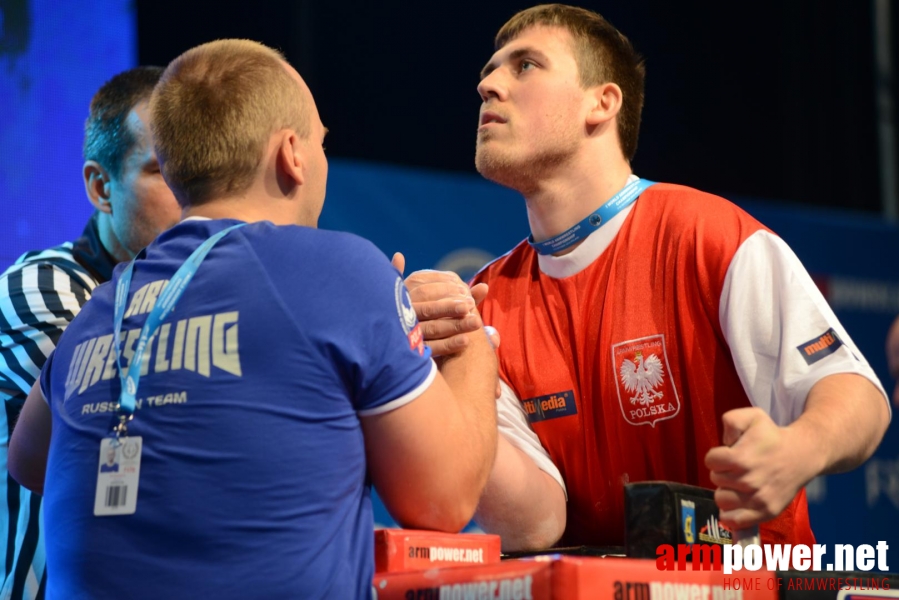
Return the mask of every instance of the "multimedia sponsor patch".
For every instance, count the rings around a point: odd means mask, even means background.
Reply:
[[[546,420],[578,414],[572,389],[564,392],[558,392],[551,394],[528,399],[522,401],[522,405],[526,414],[527,418],[530,423],[534,423]]]
[[[832,327],[824,333],[824,334],[798,346],[797,348],[802,355],[807,364],[811,365],[820,360],[832,354],[844,344]]]

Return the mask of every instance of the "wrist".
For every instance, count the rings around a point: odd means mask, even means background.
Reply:
[[[801,418],[783,429],[791,436],[790,453],[791,459],[796,466],[802,470],[803,476],[803,485],[815,477],[827,470],[832,463],[832,444],[827,443],[828,436],[823,434],[823,428],[809,419]]]

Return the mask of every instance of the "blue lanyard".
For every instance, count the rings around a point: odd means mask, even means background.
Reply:
[[[642,192],[655,183],[645,179],[637,179],[624,187],[594,212],[578,223],[564,232],[548,240],[541,242],[534,242],[532,235],[528,237],[528,242],[534,250],[543,255],[555,254],[581,241],[598,229],[621,211],[635,202]]]
[[[221,231],[204,241],[175,273],[161,292],[140,333],[135,350],[126,373],[123,368],[121,353],[121,331],[133,272],[134,260],[129,263],[120,276],[116,288],[114,316],[114,345],[121,384],[121,390],[118,409],[119,425],[114,428],[118,436],[126,432],[125,422],[132,419],[135,408],[135,400],[139,382],[143,356],[150,339],[157,331],[184,291],[208,253],[219,240],[233,230],[243,226],[248,223],[238,223]]]

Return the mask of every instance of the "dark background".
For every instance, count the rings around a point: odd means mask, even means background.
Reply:
[[[631,0],[627,1],[581,1],[579,5],[598,11],[629,37],[646,60],[648,76],[642,134],[633,170],[649,179],[686,184],[731,197],[754,197],[876,212],[881,210],[875,104],[873,6],[869,0],[759,0],[751,2]],[[331,155],[474,173],[473,154],[479,99],[476,90],[479,70],[491,55],[494,32],[515,12],[532,4],[528,2],[366,2],[261,0],[234,5],[206,0],[137,0],[139,63],[163,65],[192,45],[223,37],[250,37],[282,50],[311,86],[324,122],[331,130],[326,144]],[[892,29],[896,37],[899,5],[892,3]],[[899,66],[893,40],[894,71]]]

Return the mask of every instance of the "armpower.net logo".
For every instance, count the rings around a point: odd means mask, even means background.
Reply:
[[[726,575],[737,574],[724,580],[726,589],[740,590],[777,589],[814,590],[890,590],[889,578],[877,574],[889,571],[887,560],[888,543],[880,540],[876,545],[834,544],[832,557],[828,552],[828,544],[801,545],[779,544],[751,544],[744,546],[737,544],[692,544],[662,545],[657,548],[656,566],[661,571],[721,571]],[[761,570],[770,572],[783,571],[794,571],[811,573],[854,571],[877,571],[867,578],[839,576],[829,577],[755,577],[754,573]]]

